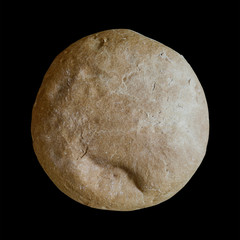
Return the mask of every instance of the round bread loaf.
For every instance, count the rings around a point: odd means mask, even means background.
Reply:
[[[194,72],[183,56],[166,46],[158,42],[133,31],[124,29],[116,29],[101,32],[88,36],[74,43],[56,57],[45,76],[39,91],[33,108],[31,128],[34,150],[41,165],[49,177],[60,190],[73,199],[83,204],[94,208],[124,211],[140,209],[158,204],[170,198],[182,188],[193,175],[205,155],[209,131],[209,124],[207,104],[203,90]]]

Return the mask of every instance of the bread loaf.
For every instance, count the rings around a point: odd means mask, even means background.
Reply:
[[[58,55],[53,62],[45,75],[33,108],[31,129],[34,149],[39,162],[49,177],[60,190],[73,199],[83,204],[94,208],[123,211],[129,211],[144,208],[158,204],[168,199],[178,192],[191,178],[199,166],[206,152],[209,130],[208,108],[204,93],[196,75],[183,56],[166,46],[158,42],[133,31],[125,29],[115,29],[101,32],[85,37],[74,43]]]

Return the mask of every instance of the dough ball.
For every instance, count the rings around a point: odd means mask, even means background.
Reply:
[[[49,177],[60,190],[73,199],[83,204],[94,208],[123,211],[129,211],[144,208],[158,204],[170,198],[175,194],[187,183],[199,166],[206,152],[209,130],[209,124],[207,104],[203,90],[194,72],[183,56],[166,46],[158,42],[133,31],[124,29],[116,29],[100,32],[83,38],[71,45],[57,56],[45,75],[33,108],[31,130],[34,150],[41,165]]]

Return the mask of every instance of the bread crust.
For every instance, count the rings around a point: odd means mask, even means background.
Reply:
[[[209,130],[208,108],[205,96],[197,77],[188,63],[180,54],[160,43],[128,29],[115,29],[96,33],[81,39],[68,47],[56,57],[45,75],[33,108],[31,130],[34,150],[41,165],[49,177],[60,190],[73,199],[85,205],[96,208],[123,211],[140,209],[158,204],[170,198],[186,184],[198,168],[206,152]]]

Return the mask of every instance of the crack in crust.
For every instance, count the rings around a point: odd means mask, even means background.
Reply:
[[[144,189],[142,187],[141,179],[142,177],[137,173],[133,171],[128,167],[124,166],[125,165],[121,163],[115,164],[117,163],[109,163],[109,161],[105,160],[99,160],[99,158],[92,156],[90,155],[91,154],[87,155],[92,162],[103,169],[109,169],[113,168],[114,169],[119,169],[125,173],[130,181],[132,181],[137,189],[141,192],[143,193]]]

